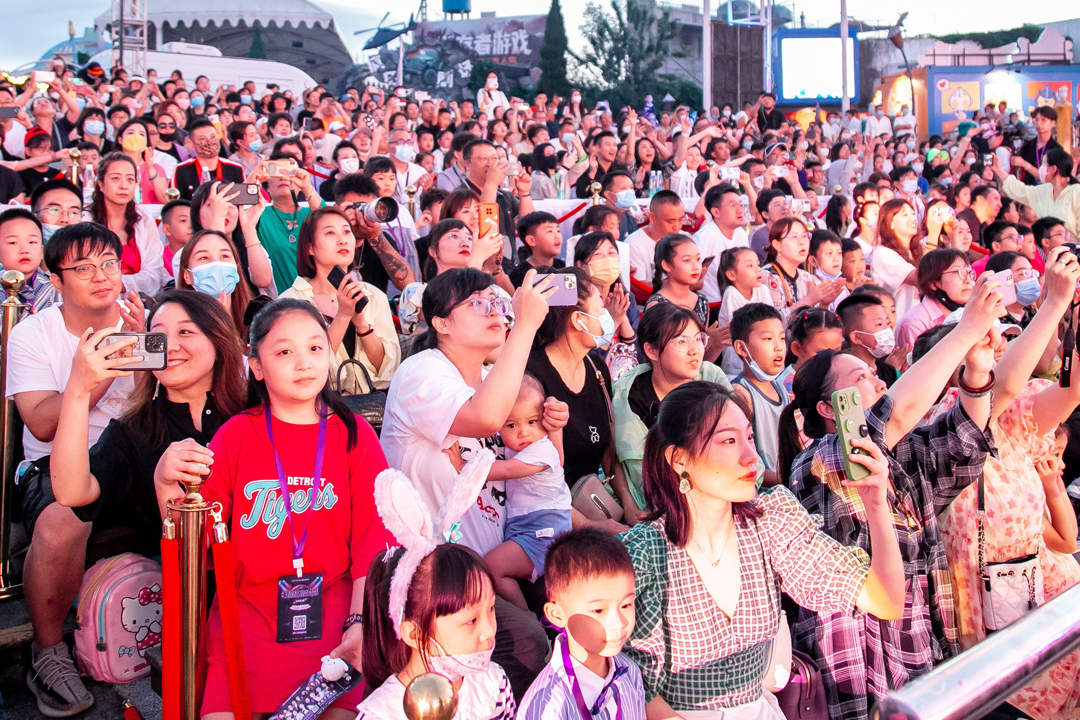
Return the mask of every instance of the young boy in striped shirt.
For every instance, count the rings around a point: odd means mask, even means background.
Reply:
[[[570,532],[557,539],[547,551],[544,572],[549,601],[545,605],[545,616],[563,634],[557,639],[550,663],[530,686],[518,708],[517,720],[580,720],[585,717],[600,720],[645,720],[645,697],[639,668],[621,652],[635,626],[635,574],[629,553],[616,536],[605,531],[585,529]]]

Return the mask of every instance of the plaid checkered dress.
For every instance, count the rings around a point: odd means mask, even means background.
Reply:
[[[933,423],[913,429],[890,453],[885,444],[886,425],[894,403],[887,394],[865,414],[871,436],[888,458],[895,491],[888,495],[908,581],[903,620],[885,621],[862,612],[818,614],[804,607],[793,629],[793,645],[816,659],[822,672],[832,720],[858,720],[868,718],[869,696],[879,697],[930,671],[934,663],[960,653],[953,593],[948,566],[936,518],[964,488],[979,479],[988,452],[996,452],[991,432],[980,431],[959,405]],[[839,484],[846,477],[838,435],[833,434],[817,440],[794,460],[788,486],[809,513],[823,522],[822,530],[840,542],[870,552],[870,535],[865,513],[857,492]]]
[[[685,550],[671,543],[664,534],[663,519],[637,525],[622,537],[634,562],[636,579],[636,628],[624,652],[640,667],[647,700],[661,695],[674,710],[714,710],[747,704],[760,698],[770,647],[779,621],[779,593],[781,589],[805,606],[824,612],[852,613],[869,569],[853,552],[817,530],[812,519],[785,488],[776,488],[753,501],[764,513],[758,518],[736,524],[741,586],[734,616],[730,618],[720,610]]]

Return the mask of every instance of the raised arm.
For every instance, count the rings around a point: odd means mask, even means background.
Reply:
[[[910,432],[936,402],[939,394],[971,348],[984,339],[990,331],[994,320],[1004,315],[1005,311],[999,294],[991,291],[1001,286],[1000,282],[985,275],[977,281],[958,327],[948,334],[896,381],[887,393],[894,399],[894,406],[887,423],[885,440],[889,448],[894,447],[906,434]],[[968,378],[967,384],[974,386],[975,379]]]
[[[103,384],[107,387],[113,379],[131,375],[130,371],[123,371],[122,367],[142,361],[141,356],[107,359],[119,349],[134,345],[136,338],[130,337],[100,350],[94,349],[103,338],[116,332],[112,327],[94,332],[87,330],[80,339],[80,344],[73,357],[71,373],[63,394],[53,442],[50,469],[53,493],[58,504],[67,507],[81,507],[94,502],[100,495],[100,487],[96,478],[90,472],[88,451],[90,402],[95,390]]]
[[[865,466],[871,471],[870,475],[858,481],[848,480],[841,481],[844,486],[856,488],[865,507],[871,542],[871,562],[868,576],[856,602],[857,608],[885,620],[900,620],[903,616],[905,601],[905,576],[903,562],[887,498],[889,484],[889,465],[881,449],[869,438],[853,438],[852,445],[869,453],[865,455],[852,453],[851,460]]]
[[[526,274],[521,287],[516,290],[513,297],[515,324],[508,336],[496,362],[473,396],[462,406],[450,428],[451,434],[463,437],[487,437],[497,432],[512,409],[526,366],[534,337],[548,311],[547,297],[554,292],[550,277],[534,286],[536,271],[530,270]]]

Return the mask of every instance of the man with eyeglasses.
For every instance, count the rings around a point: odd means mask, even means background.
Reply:
[[[14,327],[7,348],[8,389],[25,424],[23,443],[26,460],[37,460],[51,453],[51,440],[56,432],[61,406],[75,355],[96,352],[84,343],[93,329],[114,328],[130,331],[143,331],[142,311],[135,316],[117,302],[123,290],[120,262],[122,247],[116,235],[100,224],[81,223],[60,228],[45,246],[44,261],[51,274],[50,280],[64,302],[34,314]],[[32,667],[26,682],[38,699],[39,711],[51,717],[66,717],[83,711],[94,702],[80,678],[63,638],[64,618],[77,597],[85,568],[86,543],[92,529],[71,510],[55,503],[47,472],[26,477],[23,511],[31,542],[24,566],[24,587],[33,632]],[[93,445],[111,420],[119,416],[134,384],[131,376],[103,380],[89,397],[88,448]]]
[[[83,212],[82,196],[77,187],[66,179],[58,178],[43,183],[36,188],[30,199],[31,210],[42,223],[43,242],[47,243],[53,234],[62,227],[82,222]]]
[[[749,240],[745,228],[744,209],[740,193],[735,185],[728,183],[722,183],[711,188],[705,193],[704,204],[711,221],[703,224],[694,237],[699,249],[702,261],[712,258],[711,264],[704,270],[704,285],[702,291],[710,303],[720,302],[721,298],[717,274],[721,254],[728,249],[738,247],[749,247]]]
[[[1005,221],[995,221],[988,225],[983,232],[983,238],[986,248],[990,251],[990,255],[982,258],[972,265],[972,268],[978,276],[984,272],[988,261],[993,255],[1004,252],[1020,252],[1023,240],[1019,224]]]
[[[1066,229],[1063,219],[1051,216],[1039,218],[1031,227],[1035,238],[1038,253],[1045,264],[1051,250],[1067,242],[1073,242],[1073,235]]]
[[[0,265],[4,271],[14,270],[23,274],[25,283],[18,297],[26,306],[20,310],[20,319],[54,305],[59,299],[59,295],[41,266],[43,253],[42,223],[33,213],[23,208],[12,208],[0,213]]]

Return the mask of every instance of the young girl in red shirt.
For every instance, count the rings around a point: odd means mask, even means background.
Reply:
[[[312,304],[297,300],[278,300],[260,311],[251,325],[249,371],[250,410],[228,420],[205,449],[193,441],[174,444],[159,465],[156,479],[160,501],[183,496],[177,481],[195,473],[208,474],[202,492],[210,502],[220,502],[234,547],[241,633],[253,713],[271,713],[320,666],[320,659],[329,653],[360,669],[365,576],[374,556],[394,540],[379,518],[373,498],[375,476],[387,466],[376,434],[368,424],[354,417],[331,390],[329,379],[331,356],[326,326]],[[209,616],[207,632],[207,680],[201,716],[208,720],[228,720],[232,713],[220,612],[216,601]],[[322,718],[354,718],[362,686],[335,702]],[[288,487],[288,502],[283,498],[282,487]]]

